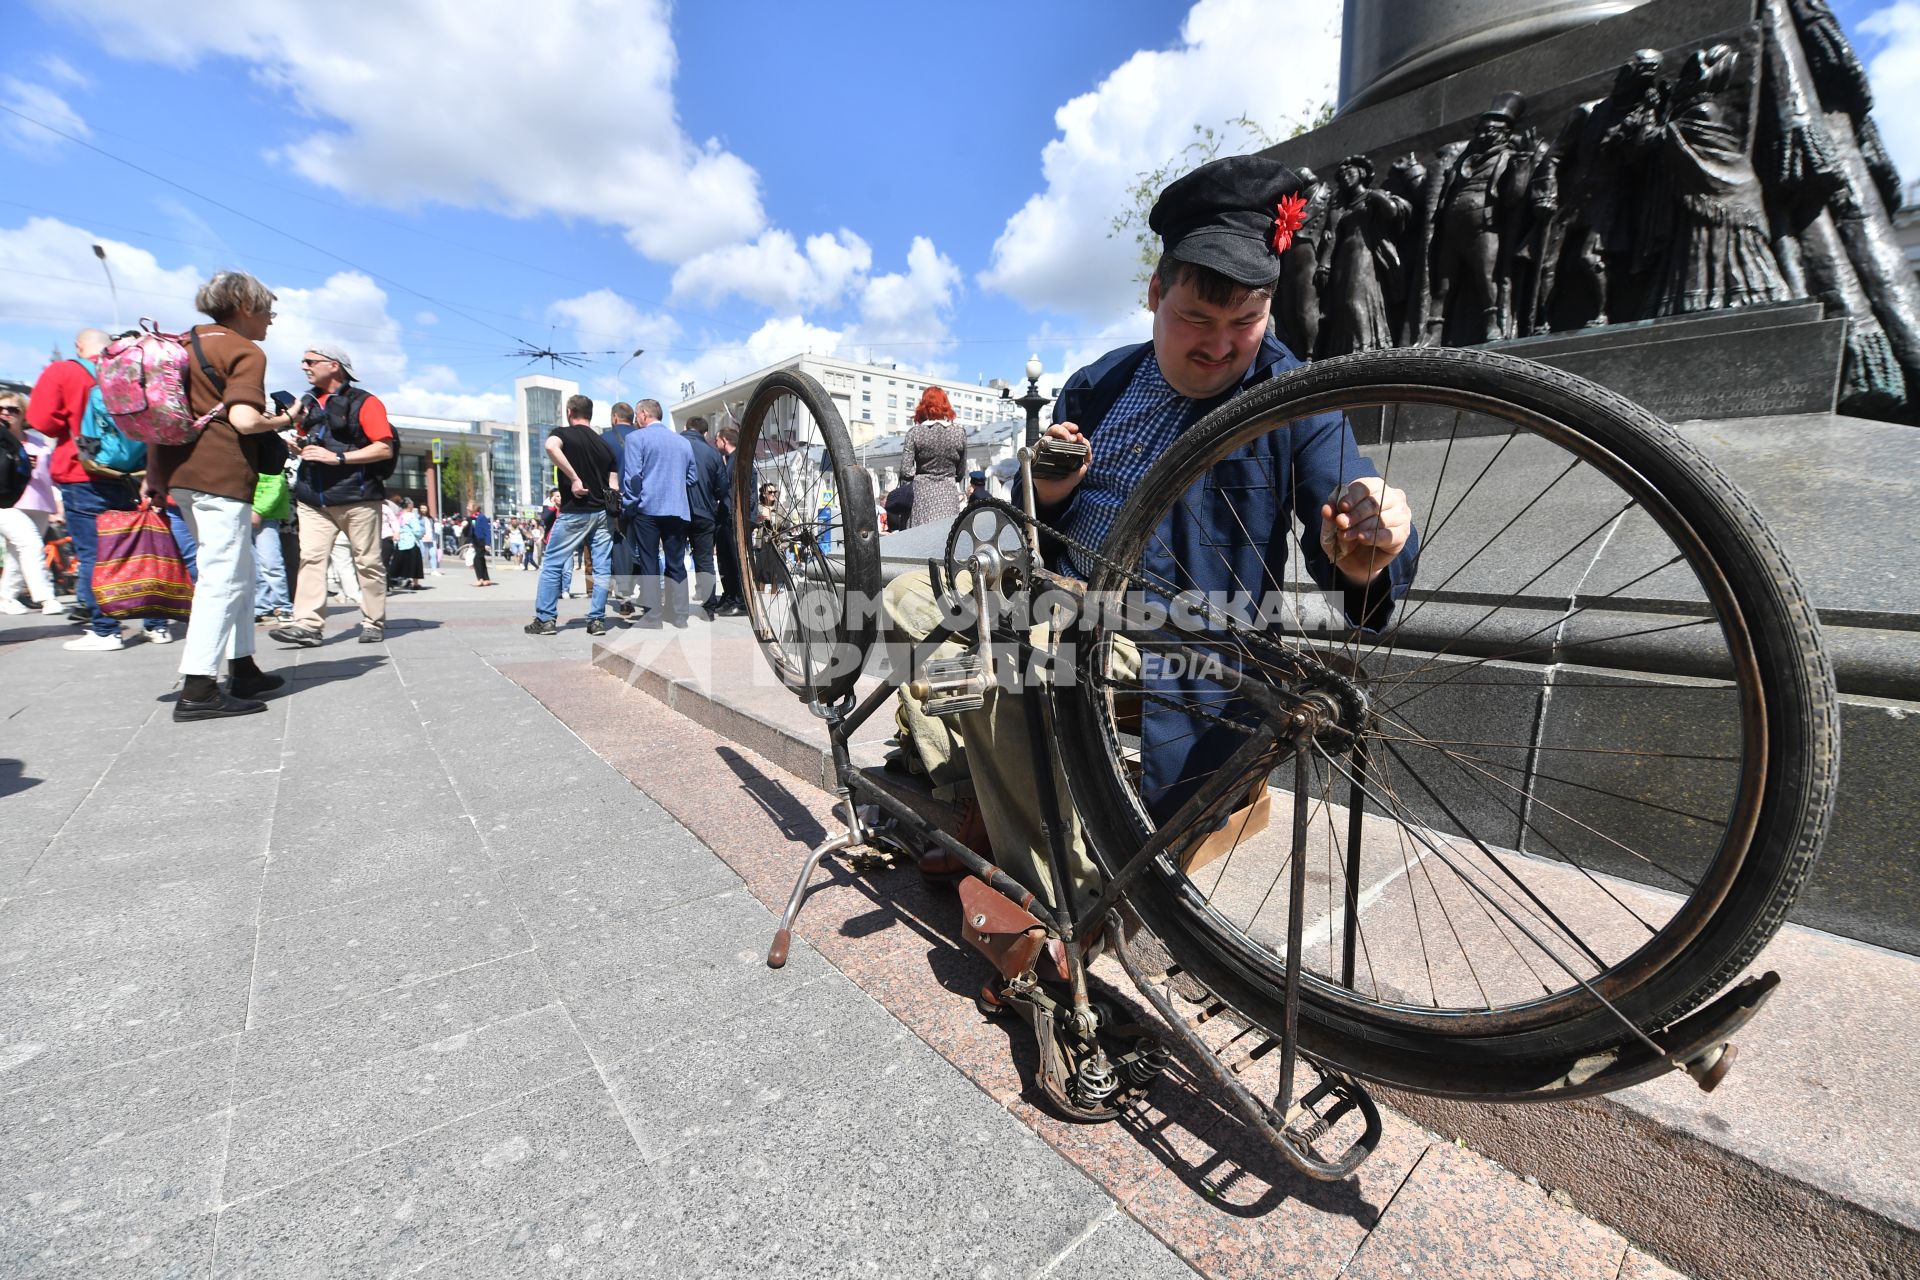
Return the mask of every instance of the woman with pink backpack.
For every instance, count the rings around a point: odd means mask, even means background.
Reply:
[[[186,334],[195,358],[188,365],[185,392],[197,430],[186,443],[151,445],[144,491],[158,505],[172,495],[198,544],[198,573],[179,670],[185,681],[172,715],[177,722],[263,712],[259,695],[281,688],[285,678],[260,671],[253,657],[255,568],[252,510],[261,463],[260,438],[298,423],[299,409],[266,415],[266,356],[259,346],[273,319],[274,295],[256,278],[241,272],[220,272],[199,289],[194,305],[214,322],[195,326]],[[228,687],[223,691],[217,683],[222,659],[227,661]]]

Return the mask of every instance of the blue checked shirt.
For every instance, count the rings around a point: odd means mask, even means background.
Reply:
[[[1149,355],[1138,367],[1129,384],[1089,438],[1092,464],[1076,491],[1076,501],[1059,528],[1073,542],[1097,550],[1109,534],[1122,506],[1156,461],[1198,416],[1198,402],[1181,395],[1164,379],[1155,356]],[[1079,564],[1070,549],[1060,554],[1060,571],[1086,581],[1093,566]]]

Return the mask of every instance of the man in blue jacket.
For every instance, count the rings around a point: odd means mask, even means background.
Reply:
[[[661,421],[661,408],[656,400],[644,399],[635,405],[640,428],[627,436],[619,472],[624,521],[631,532],[634,570],[639,579],[643,626],[658,626],[662,621],[684,626],[687,612],[686,564],[690,515],[689,490],[698,481],[691,443]],[[664,607],[661,594],[663,571],[667,590]]]
[[[1300,363],[1269,331],[1272,299],[1287,241],[1281,201],[1303,191],[1298,175],[1270,158],[1247,156],[1213,161],[1167,186],[1149,215],[1150,228],[1163,238],[1163,254],[1147,288],[1153,340],[1111,352],[1068,378],[1056,401],[1049,436],[1088,443],[1089,459],[1073,475],[1034,482],[1039,518],[1081,547],[1101,546],[1128,496],[1175,439],[1213,408]],[[1160,563],[1143,567],[1205,593],[1245,591],[1239,583],[1283,583],[1289,518],[1301,520],[1307,570],[1322,587],[1341,589],[1350,618],[1360,626],[1380,627],[1410,584],[1418,545],[1404,492],[1382,482],[1339,415],[1306,420],[1259,442],[1265,486],[1212,486],[1170,518]],[[973,845],[1052,906],[1053,898],[1022,698],[993,690],[980,710],[936,722],[903,695],[903,719],[937,790],[961,799],[970,788]],[[1171,812],[1224,757],[1220,733],[1196,732],[1189,718],[1176,711],[1144,715],[1142,794],[1157,811]],[[891,582],[885,597],[893,619],[916,640],[940,618],[924,573]],[[1079,821],[1069,812],[1069,880],[1077,895],[1097,891],[1097,873],[1085,852]],[[1084,579],[1094,570],[1057,542],[1044,549],[1056,570]],[[956,861],[934,852],[920,864],[929,875],[958,870]]]
[[[688,486],[690,548],[695,574],[695,585],[691,601],[711,619],[715,616],[717,604],[716,542],[722,521],[727,519],[731,504],[730,468],[719,450],[710,442],[708,421],[697,416],[690,419],[682,434],[692,448],[696,478]]]

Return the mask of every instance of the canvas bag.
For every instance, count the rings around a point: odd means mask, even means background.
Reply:
[[[105,511],[96,516],[98,547],[92,583],[97,606],[106,617],[128,617],[188,619],[190,612],[194,585],[165,516],[144,499],[134,511]]]

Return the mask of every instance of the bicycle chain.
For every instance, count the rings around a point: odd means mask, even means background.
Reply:
[[[1136,574],[1112,559],[1001,499],[986,498],[975,502],[970,510],[989,507],[1010,519],[1023,530],[1022,559],[1033,558],[1031,531],[1039,531],[1056,539],[1074,554],[1076,563],[1110,571],[1114,575],[1154,585],[1145,573]],[[1122,687],[1145,700],[1159,702],[1187,716],[1208,721],[1243,734],[1252,732],[1248,725],[1140,687],[1122,685],[1102,675],[1099,680],[1114,687]],[[1266,637],[1241,632],[1233,620],[1217,618],[1211,607],[1202,601],[1199,608],[1208,621],[1221,621],[1236,635],[1257,641],[1261,646],[1290,659],[1294,656]],[[1181,594],[1172,584],[1162,582],[1158,586],[1175,595]],[[1030,585],[1034,578],[1029,570],[1021,575]],[[1022,648],[1031,647],[1023,635],[1018,638]]]

